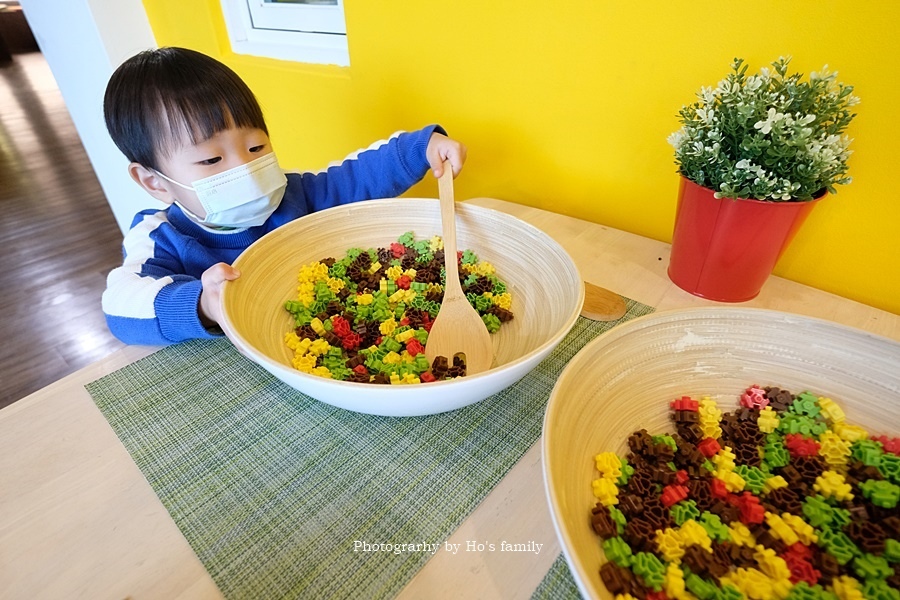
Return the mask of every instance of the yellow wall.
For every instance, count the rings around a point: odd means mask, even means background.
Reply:
[[[900,3],[890,0],[860,2],[816,0],[682,0],[639,2],[604,0],[515,1],[345,0],[351,67],[343,69],[232,55],[218,0],[143,0],[159,45],[183,45],[208,53],[233,67],[260,97],[282,166],[289,169],[318,168],[395,131],[438,122],[470,148],[466,171],[457,181],[457,197],[490,196],[564,213],[670,242],[678,183],[667,135],[678,128],[676,113],[702,85],[715,85],[726,73],[733,56],[744,57],[754,71],[782,55],[793,55],[792,69],[807,73],[828,64],[863,99],[850,132],[855,139],[850,171],[855,181],[818,206],[776,269],[776,274],[895,312],[900,311],[900,198],[894,197],[900,135],[897,118]],[[407,195],[435,196],[434,181],[416,185]]]

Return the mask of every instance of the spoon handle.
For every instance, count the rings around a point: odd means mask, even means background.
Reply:
[[[445,258],[445,294],[448,287],[453,286],[461,291],[458,272],[455,215],[455,206],[452,169],[450,161],[446,160],[443,164],[443,173],[439,179],[439,193],[441,212],[443,242]]]

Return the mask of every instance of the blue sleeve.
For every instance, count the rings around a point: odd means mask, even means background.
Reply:
[[[159,290],[153,302],[156,313],[153,317],[141,317],[105,314],[107,324],[110,330],[118,339],[127,344],[148,345],[167,345],[195,338],[215,338],[223,334],[205,328],[200,321],[198,311],[199,296],[202,289],[200,280],[181,275],[182,280],[171,281]]]
[[[199,279],[179,273],[180,260],[164,247],[173,241],[166,239],[167,244],[159,243],[168,224],[163,210],[143,215],[126,235],[123,244],[125,256],[123,265],[112,270],[107,278],[107,287],[102,296],[102,306],[110,332],[127,344],[166,345],[189,339],[217,337],[217,332],[207,330],[200,321],[198,310],[199,297],[202,287]]]
[[[432,125],[414,132],[401,132],[384,141],[350,155],[341,162],[316,173],[302,173],[301,182],[311,212],[349,203],[376,198],[389,198],[398,196],[418,182],[430,170],[426,157],[426,149],[432,133],[447,134],[439,125]]]

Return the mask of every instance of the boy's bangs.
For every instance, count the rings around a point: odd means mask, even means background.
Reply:
[[[150,111],[156,122],[151,125],[154,147],[170,152],[180,147],[197,144],[209,139],[216,134],[232,127],[258,128],[268,133],[261,111],[252,94],[235,93],[234,88],[227,94],[220,90],[196,90],[186,89],[179,93],[158,94],[155,100],[156,104],[155,110]]]

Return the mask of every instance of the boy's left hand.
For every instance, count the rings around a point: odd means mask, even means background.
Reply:
[[[239,271],[226,263],[221,262],[215,264],[202,273],[201,278],[202,289],[198,304],[198,313],[202,324],[208,328],[219,324],[222,318],[219,304],[224,282],[236,279],[241,275]]]
[[[426,149],[426,158],[433,172],[435,177],[439,178],[443,173],[443,163],[446,159],[450,161],[454,178],[458,175],[461,170],[466,159],[466,147],[461,143],[451,139],[439,133],[432,133]]]

